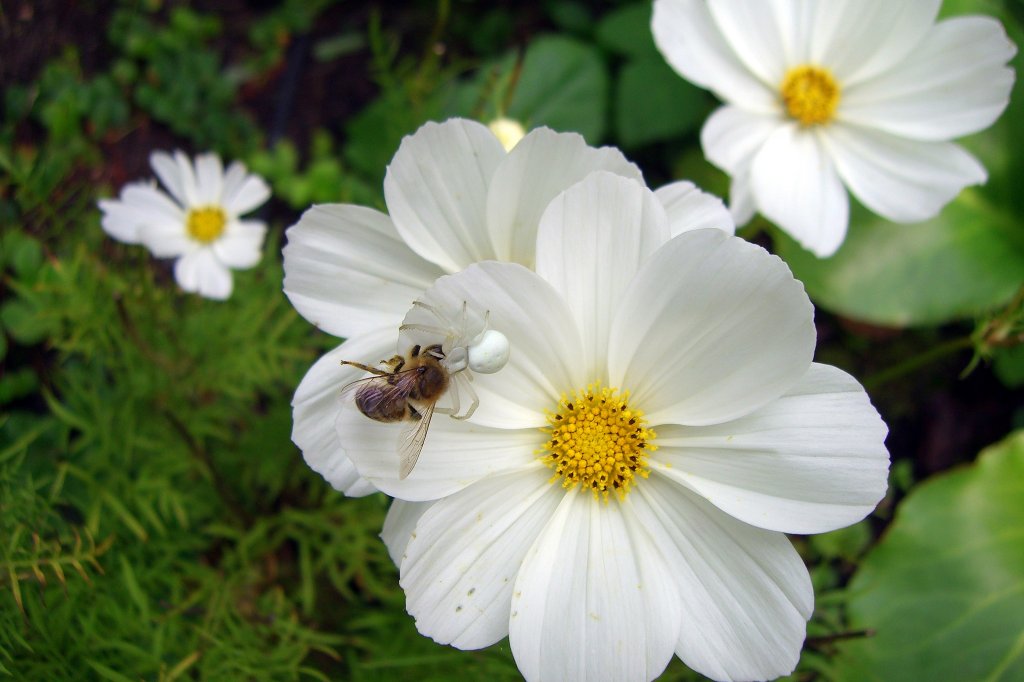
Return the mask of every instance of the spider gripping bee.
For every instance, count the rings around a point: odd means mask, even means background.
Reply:
[[[412,472],[422,451],[433,414],[437,412],[462,420],[469,418],[479,405],[479,399],[471,384],[473,371],[488,375],[498,371],[507,363],[510,351],[508,339],[500,332],[487,328],[489,313],[484,315],[483,330],[471,338],[467,336],[467,308],[464,302],[458,326],[451,326],[436,308],[417,300],[413,305],[430,313],[447,326],[443,327],[420,324],[402,324],[400,332],[414,331],[445,338],[443,342],[426,345],[415,345],[404,355],[396,355],[374,367],[354,361],[341,361],[345,365],[350,365],[374,375],[348,383],[342,390],[343,399],[352,394],[357,409],[368,418],[382,423],[405,422],[399,438],[399,479],[405,479]],[[470,403],[464,413],[460,413],[460,387],[470,396]],[[447,395],[450,399],[451,406],[439,407],[438,402]]]

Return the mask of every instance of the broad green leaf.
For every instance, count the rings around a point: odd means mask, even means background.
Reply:
[[[1007,348],[999,348],[994,352],[992,364],[994,373],[1005,386],[1012,388],[1024,386],[1024,344]]]
[[[818,305],[845,316],[883,325],[897,326],[937,324],[985,312],[1007,302],[1024,282],[1024,230],[1016,216],[989,203],[977,190],[968,189],[931,221],[907,225],[893,224],[857,207],[851,216],[851,229],[838,253],[827,259],[819,259],[779,232],[775,247]]]
[[[927,680],[931,682],[1009,681],[1024,679],[1024,431],[1018,431],[1002,442],[982,452],[975,464],[934,478],[915,489],[898,508],[894,522],[878,546],[867,555],[849,587],[848,610],[852,628],[873,630],[873,636],[840,643],[834,671],[838,681]]]
[[[647,1],[624,6],[608,13],[597,26],[595,37],[600,45],[613,52],[631,56],[649,56],[658,54],[653,39],[651,28],[652,5]]]
[[[672,70],[660,55],[655,54],[635,58],[623,66],[616,85],[615,104],[615,122],[617,136],[623,147],[630,148],[683,135],[697,128],[710,112],[712,104],[708,94],[686,81]]]

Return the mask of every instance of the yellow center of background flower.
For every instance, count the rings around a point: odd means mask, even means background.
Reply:
[[[561,478],[563,488],[590,489],[594,495],[607,501],[612,491],[620,500],[629,492],[637,477],[648,477],[647,454],[657,448],[651,444],[656,434],[647,427],[641,411],[627,407],[628,391],[618,396],[616,388],[605,388],[597,384],[576,392],[572,397],[563,397],[557,412],[548,414],[548,426],[542,429],[551,435],[540,458],[556,472],[551,481]]]
[[[207,207],[190,210],[187,216],[187,231],[192,238],[203,243],[208,243],[217,239],[223,232],[226,222],[226,217],[222,209],[218,207]]]
[[[805,126],[827,123],[832,120],[840,99],[840,86],[827,69],[811,66],[799,66],[788,70],[781,87],[781,95],[790,116]]]

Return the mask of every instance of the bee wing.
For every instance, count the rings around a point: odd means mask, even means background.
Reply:
[[[373,394],[367,396],[367,407],[370,411],[374,411],[382,404],[398,400],[405,400],[413,389],[416,378],[415,369],[411,369],[392,374],[375,375],[355,380],[344,385],[341,390],[340,396],[343,403],[348,403],[362,387],[372,385],[376,390]]]
[[[399,477],[401,481],[407,478],[415,467],[423,448],[436,402],[429,402],[420,412],[420,419],[406,423],[399,437],[399,456],[400,460]]]

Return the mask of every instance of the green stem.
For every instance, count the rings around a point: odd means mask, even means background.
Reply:
[[[954,339],[936,346],[924,352],[896,365],[883,370],[865,378],[863,384],[866,389],[873,390],[884,384],[908,374],[921,367],[944,357],[973,346],[975,341],[969,336]]]

